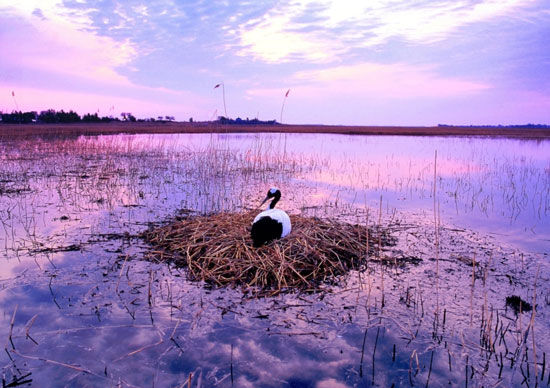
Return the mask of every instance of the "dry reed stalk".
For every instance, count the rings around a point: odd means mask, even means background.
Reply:
[[[119,361],[125,358],[132,356],[141,352],[159,345],[163,343],[164,341],[161,337],[158,341],[152,344],[145,345],[139,348],[119,357],[112,361],[112,363],[118,362]]]
[[[254,213],[220,213],[207,216],[193,216],[175,221],[159,228],[149,230],[141,236],[152,245],[153,249],[148,256],[151,260],[170,261],[177,265],[187,267],[188,277],[192,280],[204,281],[217,286],[244,286],[249,289],[258,289],[277,293],[292,289],[316,289],[323,282],[335,282],[337,277],[345,274],[350,270],[363,270],[366,266],[366,260],[376,251],[382,264],[382,247],[395,244],[395,240],[378,225],[377,232],[369,231],[365,232],[365,225],[355,225],[328,220],[298,216],[292,216],[293,232],[284,239],[277,240],[259,248],[253,248],[250,236],[250,228]]]
[[[430,360],[429,370],[427,379],[426,384],[426,388],[430,387],[429,386],[429,383],[432,370],[432,366],[434,353],[434,350],[432,350]]]
[[[9,342],[10,342],[13,349],[14,351],[15,349],[15,347],[12,338],[13,330],[15,319],[16,314],[18,307],[18,305],[16,305],[11,319],[9,333]]]
[[[362,379],[363,375],[363,368],[364,352],[367,335],[368,326],[365,330],[363,338],[362,348],[361,355],[359,371],[359,375]]]
[[[382,266],[381,245],[382,245],[380,239],[378,242],[378,259],[380,264],[381,276],[381,288],[382,292],[381,309],[383,309],[385,305],[385,300],[384,277],[384,267]],[[382,195],[380,196],[379,211],[378,223],[377,228],[379,240],[381,237],[380,232],[381,228],[382,208]]]
[[[473,256],[472,263],[472,272],[470,300],[470,327],[472,326],[473,320],[473,298],[475,283],[475,275],[476,257],[476,253],[475,251]]]
[[[439,317],[439,249],[439,221],[439,203],[437,200],[437,150],[435,150],[434,163],[434,172],[433,195],[434,218],[435,236],[435,243],[436,265],[436,317]]]
[[[25,327],[25,330],[26,338],[30,339],[33,342],[37,345],[38,345],[37,341],[34,340],[30,335],[30,330],[35,320],[38,316],[38,314],[35,314],[27,323]]]
[[[50,364],[64,367],[69,369],[88,374],[98,377],[103,377],[95,373],[88,369],[86,369],[77,365],[70,364],[37,356],[26,355],[14,350],[13,352],[19,356],[24,358],[38,361],[42,361]]]
[[[534,325],[536,306],[536,301],[537,283],[539,275],[540,267],[540,263],[539,263],[534,281],[533,292],[532,312],[531,316],[530,325],[532,338],[533,354],[533,364],[535,372],[535,382],[539,383],[538,382],[538,377],[537,358],[536,351],[535,330]]]
[[[123,264],[121,268],[115,289],[116,292],[118,292],[120,281],[124,269],[129,256],[130,255],[126,254],[125,257]]]
[[[230,367],[231,383],[233,386],[234,381],[233,368],[233,344],[231,344],[230,357]]]

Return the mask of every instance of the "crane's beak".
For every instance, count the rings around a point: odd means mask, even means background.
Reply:
[[[266,196],[265,198],[258,207],[258,208],[262,206],[265,202],[269,200],[269,196]]]

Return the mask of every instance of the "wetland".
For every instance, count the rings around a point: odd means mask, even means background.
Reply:
[[[547,334],[550,329],[550,141],[476,137],[367,136],[334,134],[252,133],[137,134],[20,136],[0,139],[0,336],[5,347],[0,356],[4,386],[109,386],[134,387],[167,386],[310,387],[513,386],[550,386],[550,343]],[[365,249],[362,265],[330,280],[315,290],[291,290],[269,296],[238,284],[220,287],[188,276],[187,268],[159,259],[154,248],[142,237],[144,232],[164,226],[178,218],[252,212],[272,185],[284,193],[279,206],[293,217],[311,217],[356,225],[390,234],[393,243],[380,249]]]

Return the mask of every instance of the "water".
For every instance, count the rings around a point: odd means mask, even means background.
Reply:
[[[529,364],[529,383],[534,386],[534,356],[540,364],[550,347],[543,333],[548,331],[550,222],[550,142],[474,138],[382,137],[329,135],[229,134],[221,135],[128,135],[2,141],[0,176],[0,247],[2,254],[0,301],[3,322],[0,331],[6,350],[0,358],[6,382],[30,380],[37,386],[182,386],[189,380],[193,386],[358,386],[464,385],[467,373],[470,386],[491,385],[503,378],[504,385],[521,384]],[[255,298],[236,289],[215,289],[185,280],[185,270],[143,259],[149,249],[136,234],[186,208],[201,213],[253,209],[273,184],[283,190],[280,206],[290,212],[372,224],[380,222],[394,232],[401,242],[389,255],[393,257],[414,256],[422,259],[421,264],[392,267],[373,265],[364,274],[352,273],[325,294],[292,293],[272,298]],[[507,308],[503,297],[515,294],[530,302],[536,293],[538,307],[526,343],[523,338],[532,316],[524,312],[520,320]],[[442,225],[436,236],[435,219]],[[540,380],[543,364],[536,369]]]

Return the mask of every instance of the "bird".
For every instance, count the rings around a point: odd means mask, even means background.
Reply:
[[[287,213],[282,210],[274,208],[276,204],[281,198],[281,191],[277,188],[270,188],[265,198],[260,205],[261,206],[267,201],[271,199],[271,201],[267,209],[258,214],[254,219],[252,224],[251,235],[254,247],[259,247],[272,240],[282,238],[288,235],[291,231],[291,222]]]

